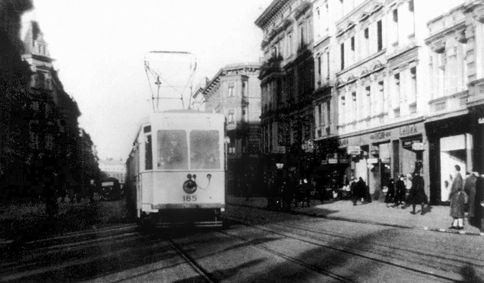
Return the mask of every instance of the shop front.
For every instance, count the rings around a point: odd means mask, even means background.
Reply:
[[[473,171],[477,171],[480,175],[484,174],[484,104],[479,106],[474,106],[469,108],[470,114],[470,119],[469,124],[471,127],[471,131],[473,134],[474,153],[473,154]]]
[[[470,116],[466,114],[459,116],[436,120],[429,119],[426,123],[426,129],[428,137],[430,158],[429,162],[430,176],[430,202],[436,204],[449,203],[449,195],[455,170],[455,165],[459,165],[461,169],[461,175],[465,178],[465,172],[473,169],[474,138],[472,132]]]
[[[332,192],[337,190],[349,183],[351,175],[349,165],[350,163],[348,154],[345,151],[338,148],[338,140],[335,136],[331,138],[317,141],[314,142],[315,149],[314,154],[314,169],[312,174],[312,178],[316,183],[317,190],[324,193],[323,199],[333,198],[331,196]]]
[[[350,157],[350,166],[351,173],[354,177],[363,179],[368,186],[370,193],[374,199],[383,199],[382,188],[388,184],[392,178],[395,179],[402,174],[414,173],[417,169],[421,173],[423,169],[424,150],[425,150],[423,137],[425,137],[425,132],[423,120],[418,120],[411,123],[402,124],[358,135],[349,135],[340,138],[340,148],[345,149]]]

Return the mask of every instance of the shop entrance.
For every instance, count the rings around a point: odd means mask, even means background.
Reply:
[[[449,201],[449,195],[453,180],[454,175],[455,165],[459,165],[461,169],[461,175],[464,176],[467,169],[472,167],[472,154],[473,152],[472,135],[468,134],[460,134],[462,135],[451,136],[440,138],[440,169],[441,191],[441,201]]]

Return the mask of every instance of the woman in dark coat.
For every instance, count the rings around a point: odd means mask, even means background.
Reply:
[[[401,204],[405,201],[405,197],[406,191],[404,179],[405,179],[405,177],[402,173],[397,181],[395,185],[396,189],[395,198],[394,202],[395,206],[397,206]]]
[[[388,183],[387,186],[387,192],[385,196],[385,203],[390,203],[394,202],[395,198],[395,183],[393,179],[394,178],[391,178]]]
[[[470,219],[474,218],[475,214],[475,204],[476,188],[476,184],[477,178],[475,173],[471,172],[467,177],[465,180],[464,185],[464,190],[468,196],[468,201],[467,205],[468,209],[468,215],[469,219]]]
[[[450,204],[450,216],[454,219],[450,228],[451,229],[463,229],[463,222],[465,206],[465,197],[466,199],[465,193],[463,189],[463,181],[462,177],[460,173],[460,166],[455,164],[456,174],[453,180],[449,196]]]
[[[414,175],[412,179],[412,187],[411,187],[408,200],[411,205],[412,203],[412,214],[415,214],[416,205],[419,204],[421,205],[421,214],[425,213],[424,212],[424,205],[427,201],[427,197],[424,190],[424,181],[419,172],[418,171],[414,173]]]
[[[365,181],[361,178],[363,177],[359,177],[359,179],[356,185],[356,190],[359,198],[362,199],[366,199],[366,190],[367,192],[366,186],[367,188]]]

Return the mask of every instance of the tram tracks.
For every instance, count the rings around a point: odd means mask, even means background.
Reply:
[[[183,248],[172,239],[168,238],[167,240],[170,245],[175,252],[198,274],[205,282],[218,282],[218,280],[213,277],[213,275],[206,270],[192,257],[186,252],[185,252]]]
[[[366,260],[394,267],[402,270],[419,274],[430,279],[442,281],[451,281],[453,282],[462,280],[461,275],[441,270],[436,271],[432,268],[427,268],[421,265],[417,266],[411,263],[389,257],[383,257],[384,255],[369,251],[360,250],[343,246],[336,246],[327,241],[321,240],[315,237],[305,236],[298,234],[293,230],[300,231],[302,227],[295,227],[287,224],[281,225],[274,225],[277,229],[264,225],[255,225],[239,219],[228,217],[227,218],[233,221],[244,225],[250,228],[281,237],[298,241],[339,253],[344,253],[351,257],[355,257],[362,258]],[[313,265],[311,266],[305,266],[313,270],[318,270],[318,272],[339,280],[344,282],[353,281],[350,279],[327,270],[322,270],[318,267]],[[260,245],[256,246],[261,248],[278,256],[281,256],[281,253]],[[251,240],[242,237],[233,235],[227,232],[221,232],[223,234],[238,238],[247,242]],[[289,261],[300,262],[300,259],[295,259],[285,255]],[[331,236],[338,238],[335,234]],[[287,231],[290,229],[293,231]]]

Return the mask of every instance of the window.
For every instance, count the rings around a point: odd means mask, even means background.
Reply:
[[[345,60],[344,47],[344,43],[341,43],[340,47],[340,51],[341,59],[340,57],[341,63],[341,69],[342,71],[345,67]]]
[[[392,13],[393,17],[393,21],[394,23],[398,23],[398,9],[394,9]]]
[[[300,47],[303,47],[305,43],[304,32],[305,34],[304,25],[305,24],[301,24],[299,25],[300,41]]]
[[[322,63],[321,56],[319,56],[318,59],[318,75],[321,76],[321,71],[322,67],[321,65]]]
[[[235,115],[233,111],[230,111],[228,115],[227,121],[230,125],[231,124],[235,123]]]
[[[157,132],[158,150],[158,158],[157,165],[158,169],[188,169],[187,150],[187,144],[186,131],[182,130],[161,130]]]
[[[382,29],[382,22],[380,19],[377,23],[377,43],[378,51],[381,51],[383,48]]]
[[[47,134],[45,137],[45,146],[46,150],[53,150],[54,148],[54,138],[51,134]]]
[[[247,97],[247,81],[242,81],[242,97]]]
[[[146,135],[145,140],[145,170],[151,170],[153,169],[152,154],[152,136],[150,135]],[[147,128],[146,126],[145,128]]]
[[[234,95],[234,85],[232,82],[230,85],[229,83],[228,90],[228,97],[233,97]]]
[[[293,51],[293,44],[292,39],[293,41],[292,34],[293,33],[289,33],[288,36],[288,56],[292,55]]]
[[[190,160],[191,164],[190,169],[220,169],[220,157],[219,132],[216,130],[194,130],[190,132]]]
[[[410,12],[414,12],[414,2],[415,1],[411,0],[408,2],[408,8]]]
[[[351,38],[351,51],[355,51],[355,40],[354,36],[352,37]]]
[[[394,82],[395,98],[395,102],[399,103],[401,99],[400,94],[400,74],[398,73],[394,75]]]
[[[369,55],[370,51],[369,42],[369,28],[365,28],[363,33],[364,41],[363,46],[362,50],[363,49],[362,53],[365,57]]]
[[[385,104],[384,87],[384,83],[385,82],[381,81],[379,82],[378,83],[378,90],[379,96],[377,100],[380,104],[381,102],[379,109],[381,113],[383,113],[385,109]]]
[[[416,67],[412,67],[410,70],[411,76],[412,90],[413,98],[412,96],[414,102],[416,100],[417,92],[417,72]]]
[[[371,93],[371,86],[366,86],[365,91],[366,95],[365,102],[367,103],[367,107],[366,112],[367,110],[366,116],[371,116],[372,112],[372,103],[371,98],[372,100]]]

